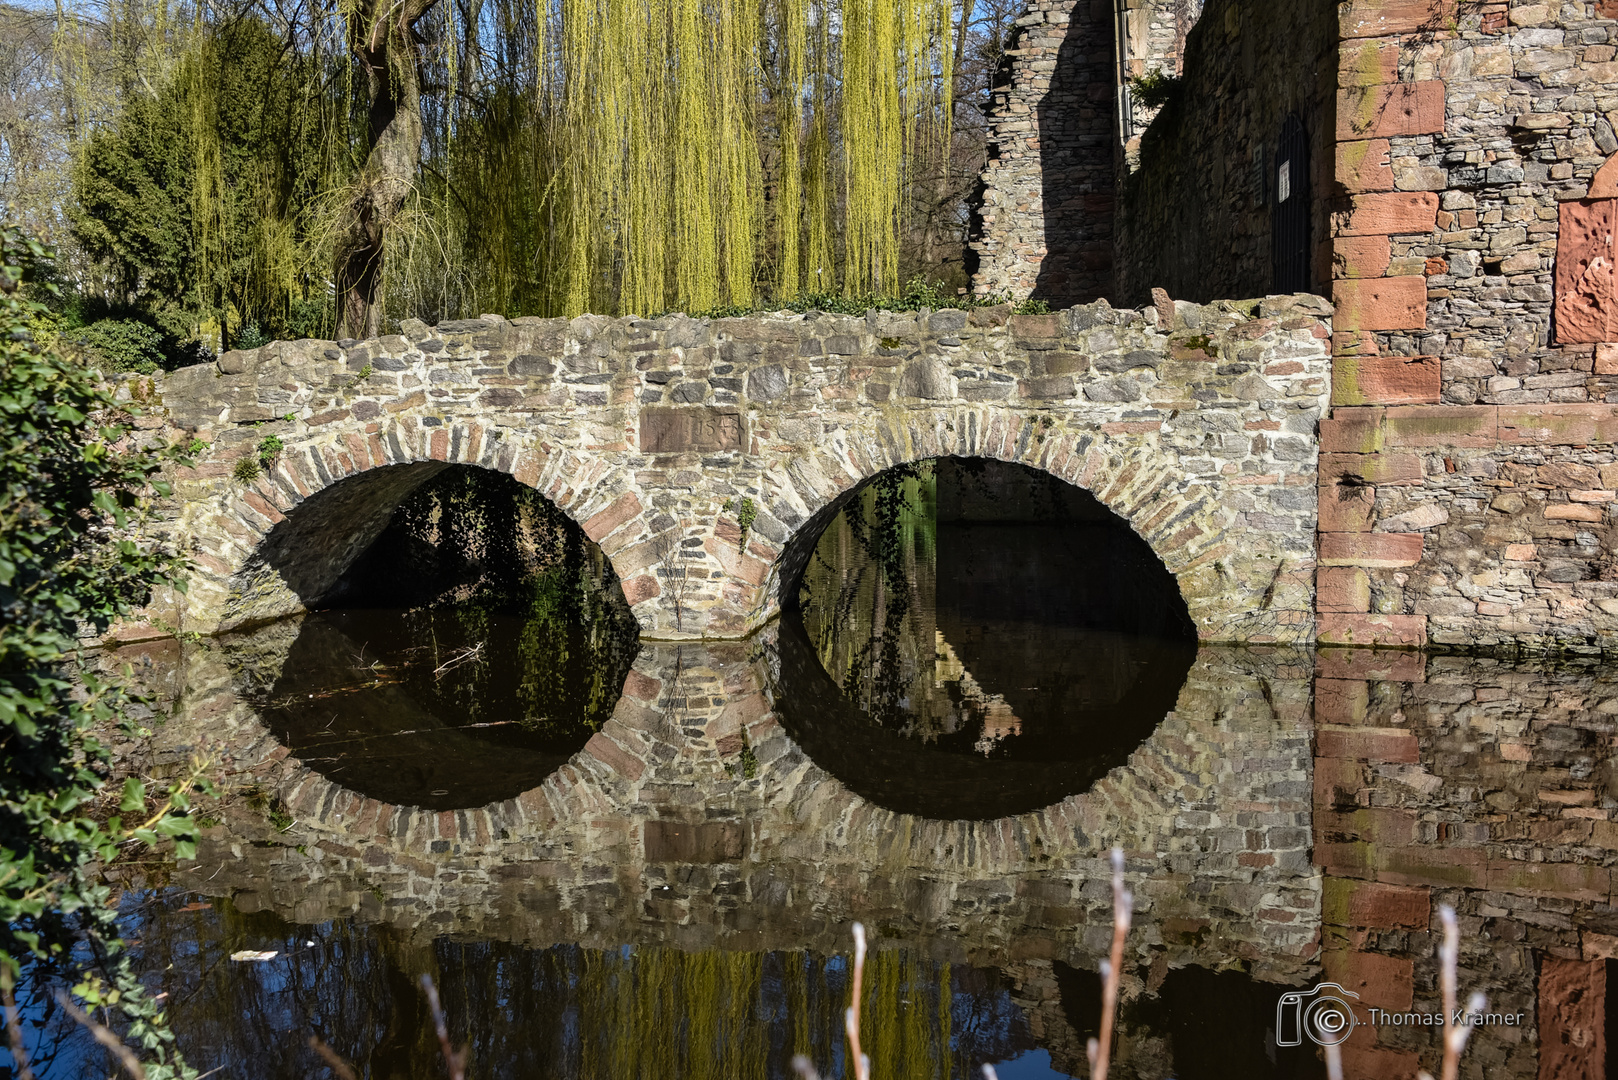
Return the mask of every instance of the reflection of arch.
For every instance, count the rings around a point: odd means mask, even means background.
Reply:
[[[1555,338],[1558,344],[1591,344],[1618,340],[1618,240],[1618,155],[1612,156],[1595,174],[1584,199],[1560,203],[1555,276]]]
[[[229,864],[204,890],[273,887],[291,905],[323,894],[341,912],[356,894],[381,901],[383,918],[533,941],[678,944],[682,947],[845,948],[849,916],[932,945],[946,958],[981,948],[1051,950],[1066,963],[1089,966],[1111,933],[1105,850],[1116,843],[1128,850],[1139,915],[1138,950],[1166,952],[1171,968],[1190,962],[1221,969],[1265,956],[1266,978],[1295,979],[1318,948],[1319,874],[1309,864],[1310,665],[1306,656],[1205,650],[1160,729],[1092,789],[1042,809],[989,821],[947,821],[896,814],[863,800],[807,758],[782,730],[768,700],[770,652],[741,645],[644,646],[612,719],[585,749],[540,785],[516,798],[476,809],[436,812],[363,799],[287,755],[239,697],[231,699],[221,650],[186,646],[189,694],[159,737],[192,746],[202,733],[225,741],[234,767],[281,800],[298,825],[246,858],[280,861],[274,874],[214,849],[199,852],[198,885]],[[733,772],[745,735],[757,763],[751,779]],[[1289,919],[1253,919],[1257,904],[1294,913]],[[293,842],[325,853],[317,860],[294,854]],[[277,646],[260,648],[265,664],[279,664]],[[298,917],[313,922],[329,917],[316,905]],[[667,882],[681,882],[677,901],[664,895]],[[446,873],[456,887],[440,889],[432,879]],[[1245,821],[1256,802],[1270,809]]]

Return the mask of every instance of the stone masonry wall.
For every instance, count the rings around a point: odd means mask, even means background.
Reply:
[[[1015,316],[1005,307],[847,318],[816,313],[732,319],[483,319],[431,328],[407,319],[403,334],[370,341],[280,343],[125,386],[170,438],[209,441],[197,467],[177,474],[164,529],[196,562],[188,593],[159,601],[149,621],[204,633],[285,617],[322,598],[415,486],[452,464],[499,469],[536,488],[577,521],[610,558],[646,637],[742,637],[768,621],[818,536],[818,528],[862,482],[899,463],[955,454],[1023,462],[1085,488],[1136,528],[1177,578],[1199,632],[1206,640],[1307,640],[1313,635],[1316,427],[1327,393],[1328,305],[1309,296],[1119,312],[1102,303],[1045,316]],[[283,444],[269,471],[247,483],[232,474],[271,435]],[[740,500],[752,499],[758,516],[744,537],[737,521]]]
[[[1321,615],[1324,640],[1473,647],[1612,649],[1616,625],[1613,442],[1618,430],[1617,352],[1557,324],[1556,308],[1578,281],[1557,273],[1582,253],[1563,249],[1560,221],[1589,212],[1592,177],[1618,146],[1612,128],[1618,113],[1618,6],[1605,0],[1534,3],[1497,0],[1356,0],[1341,11],[1334,230],[1334,414],[1323,430]]]
[[[1224,295],[1258,295],[1275,290],[1270,222],[1276,197],[1277,142],[1285,119],[1292,114],[1303,120],[1311,141],[1310,184],[1315,194],[1326,191],[1330,178],[1331,101],[1336,71],[1336,18],[1332,5],[1279,0],[1258,3],[1211,0],[1186,42],[1183,79],[1176,96],[1141,138],[1139,168],[1124,181],[1118,216],[1117,298],[1143,299],[1153,287],[1165,287],[1171,296],[1200,301]],[[1329,277],[1328,225],[1324,203],[1316,198],[1311,236],[1316,252],[1314,278],[1322,292]]]
[[[974,293],[980,296],[1006,295],[1017,301],[1036,295],[1060,307],[1113,294],[1113,213],[1120,148],[1116,90],[1118,85],[1113,0],[1031,0],[1006,48],[1006,66],[991,93],[989,152],[969,257]]]
[[[1156,112],[1129,96],[1121,80],[1156,72],[1179,74],[1186,37],[1201,13],[1201,0],[1068,0],[1032,0],[1017,21],[989,105],[989,155],[973,225],[969,256],[974,294],[1022,300],[1033,296],[1058,307],[1117,295],[1114,268],[1114,213],[1119,177]]]

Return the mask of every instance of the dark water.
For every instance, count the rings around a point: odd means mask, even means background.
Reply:
[[[1129,756],[1173,707],[1196,653],[1195,636],[1174,581],[1138,536],[1086,493],[1024,467],[997,462],[945,459],[905,474],[889,473],[867,486],[825,531],[805,574],[797,607],[785,612],[780,636],[781,676],[776,704],[795,739],[817,763],[879,806],[924,816],[991,818],[1036,809],[1087,789]]]
[[[320,1037],[367,1078],[444,1076],[418,979],[433,977],[473,1077],[788,1077],[795,1052],[843,1077],[851,922],[874,935],[861,1028],[878,1077],[969,1077],[991,1062],[1007,1080],[1085,1077],[1113,916],[1106,851],[1122,846],[1133,901],[1114,1057],[1114,1080],[1292,1080],[1325,1075],[1314,1045],[1285,1046],[1294,996],[1331,982],[1354,1002],[1346,1075],[1388,1080],[1438,1068],[1439,1031],[1377,1015],[1438,1012],[1438,906],[1460,913],[1460,985],[1515,1022],[1475,1029],[1460,1074],[1470,1079],[1615,1076],[1618,907],[1618,675],[1603,661],[1504,660],[1367,651],[1197,648],[1169,576],[1085,494],[1031,475],[951,461],[866,490],[822,538],[794,608],[747,643],[637,642],[595,554],[534,503],[512,512],[500,491],[447,485],[429,492],[328,612],[214,642],[143,645],[122,654],[172,706],[149,769],[160,776],[204,745],[227,757],[232,789],[266,793],[227,802],[189,862],[128,873],[122,907],[144,977],[166,997],[187,1058],[219,1077],[325,1077],[308,1039]],[[54,1010],[38,980],[24,984],[27,1042],[45,1079],[111,1074],[100,1050]],[[465,530],[492,520],[529,540],[479,548]],[[411,568],[406,610],[389,601],[388,565]]]

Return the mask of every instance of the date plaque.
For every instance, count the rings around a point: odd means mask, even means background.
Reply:
[[[642,410],[640,417],[640,446],[643,453],[708,452],[743,449],[743,418],[739,410],[704,407],[654,407]]]

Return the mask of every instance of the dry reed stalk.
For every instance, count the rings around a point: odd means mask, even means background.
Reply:
[[[351,1066],[322,1040],[315,1036],[310,1036],[309,1045],[328,1065],[340,1080],[358,1080],[358,1076]]]
[[[1444,939],[1439,951],[1441,961],[1440,984],[1444,1013],[1442,1073],[1442,1080],[1457,1080],[1460,1058],[1471,1032],[1471,1025],[1455,1023],[1458,975],[1459,934],[1456,913],[1450,905],[1441,905],[1439,911],[1444,930]],[[1470,1014],[1481,1013],[1487,1009],[1487,998],[1480,992],[1475,992],[1469,997],[1466,1012]],[[1430,1074],[1423,1071],[1418,1073],[1418,1080],[1433,1080]]]
[[[9,968],[0,963],[0,1001],[4,1010],[4,1022],[12,1058],[15,1063],[17,1080],[34,1080],[25,1048],[18,1016],[18,1011],[13,992],[13,975]]]
[[[852,929],[855,942],[855,951],[851,1003],[845,1014],[845,1026],[855,1070],[856,1080],[869,1080],[870,1060],[862,1051],[860,1041],[860,1014],[864,963],[866,952],[866,941],[863,924],[855,922]]]
[[[66,994],[58,992],[55,998],[66,1014],[90,1032],[94,1040],[110,1051],[123,1067],[136,1080],[145,1080],[144,1069],[134,1052],[122,1043],[113,1032],[97,1022],[76,1006]]]
[[[465,1051],[455,1051],[450,1041],[446,1019],[436,988],[430,975],[423,974],[420,981],[427,997],[434,1021],[436,1032],[451,1080],[464,1080]]]
[[[1109,959],[1102,962],[1103,995],[1100,1039],[1091,1038],[1087,1045],[1092,1080],[1106,1080],[1110,1063],[1110,1052],[1125,945],[1132,918],[1132,895],[1124,886],[1124,851],[1119,847],[1113,847],[1111,854],[1114,909],[1113,936]]]

